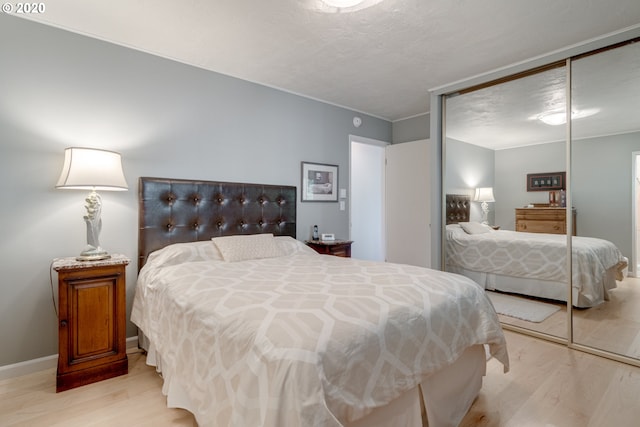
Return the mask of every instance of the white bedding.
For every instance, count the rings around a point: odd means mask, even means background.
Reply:
[[[468,234],[459,226],[452,224],[446,226],[446,263],[448,271],[466,274],[465,272],[490,274],[522,279],[531,279],[562,284],[567,282],[566,243],[566,235],[520,232],[500,230],[479,234]],[[572,237],[573,304],[578,307],[588,307],[597,305],[608,299],[607,291],[617,286],[612,278],[612,269],[616,269],[626,264],[626,259],[617,247],[607,240],[584,237]],[[548,293],[538,295],[533,288],[526,295],[548,297]],[[566,302],[566,293],[560,287],[558,295],[563,295]]]
[[[482,288],[465,277],[418,267],[364,261],[320,255],[293,239],[280,241],[286,247],[284,256],[225,263],[212,242],[172,245],[151,255],[139,276],[131,319],[150,339],[161,358],[165,394],[173,387],[183,389],[199,425],[277,426],[292,425],[340,426],[348,424],[387,404],[418,385],[427,377],[451,365],[471,346],[488,343],[491,354],[508,369],[506,346],[498,319]]]

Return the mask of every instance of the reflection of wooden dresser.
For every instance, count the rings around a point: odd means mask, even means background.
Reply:
[[[536,207],[532,208],[515,208],[515,227],[516,231],[525,232],[541,233],[560,234],[566,234],[566,208],[554,207]],[[576,212],[574,208],[572,212],[573,230],[572,234],[576,236]]]

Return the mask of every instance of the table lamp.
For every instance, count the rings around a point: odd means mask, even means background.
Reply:
[[[481,206],[483,213],[483,217],[482,224],[488,224],[488,217],[489,209],[488,202],[495,202],[493,191],[493,187],[485,187],[481,188],[476,188],[475,190],[474,201],[481,202]]]
[[[128,187],[123,172],[120,153],[98,149],[72,147],[65,149],[65,157],[62,172],[55,187],[61,189],[72,189],[91,190],[85,201],[86,215],[82,218],[86,221],[87,246],[76,259],[80,261],[92,261],[110,258],[110,254],[100,246],[99,237],[102,226],[101,214],[102,206],[101,198],[95,190],[106,191],[126,191]]]

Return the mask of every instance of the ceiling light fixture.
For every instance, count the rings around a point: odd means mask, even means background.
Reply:
[[[536,118],[544,123],[548,125],[554,126],[561,125],[566,123],[566,112],[551,112],[549,113],[545,113],[539,114]]]
[[[384,0],[303,0],[302,4],[309,9],[326,13],[350,13],[359,11],[375,5],[383,1]]]
[[[356,6],[365,1],[363,0],[321,0],[325,3],[330,6],[338,8],[348,8]]]
[[[566,123],[566,113],[563,111],[552,111],[550,112],[542,113],[534,117],[539,120],[548,125],[556,126],[558,125],[562,125]],[[577,110],[571,113],[571,119],[573,120],[588,117],[596,114],[601,110],[597,109],[588,109],[586,110]]]

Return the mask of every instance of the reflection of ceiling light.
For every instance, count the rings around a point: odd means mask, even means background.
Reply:
[[[546,124],[554,126],[558,125],[562,125],[566,123],[566,113],[563,111],[554,111],[552,112],[542,113],[536,116],[536,119],[540,120]],[[572,112],[571,117],[572,120],[578,119],[590,116],[597,114],[601,110],[597,109],[589,109],[585,110],[579,110]]]
[[[363,2],[365,0],[321,0],[325,3],[330,6],[338,8],[344,8],[353,7]]]
[[[359,11],[375,5],[383,1],[384,0],[301,0],[301,4],[310,9],[324,13],[350,13]]]
[[[554,113],[543,113],[537,116],[537,119],[541,121],[546,124],[554,126],[557,125],[561,125],[566,123],[566,112],[556,112]]]

